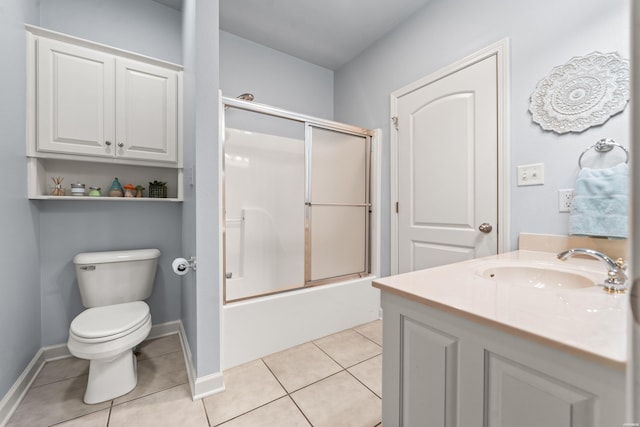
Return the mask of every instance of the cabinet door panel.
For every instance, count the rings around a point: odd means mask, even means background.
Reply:
[[[177,162],[177,72],[131,60],[118,58],[117,63],[116,99],[117,121],[116,126],[117,156],[121,158],[139,159],[172,162]]]
[[[114,139],[114,60],[111,55],[58,41],[41,38],[38,42],[37,105],[37,149],[41,151],[109,157],[113,157],[113,144],[109,145]]]
[[[506,427],[510,426],[531,427],[543,426],[548,427],[592,427],[594,423],[594,416],[595,396],[522,365],[488,352],[488,372],[485,377],[487,381],[486,411],[488,427]]]
[[[401,349],[401,369],[400,373],[401,389],[401,408],[402,426],[408,427],[419,426],[434,426],[451,427],[456,425],[458,386],[458,339],[442,332],[431,328],[408,317],[402,316]]]

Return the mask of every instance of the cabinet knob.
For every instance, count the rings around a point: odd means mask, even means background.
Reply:
[[[124,143],[120,142],[116,145],[119,145],[117,146],[121,148],[124,147]]]
[[[111,146],[112,142],[107,140],[105,142],[106,147],[107,146]]]

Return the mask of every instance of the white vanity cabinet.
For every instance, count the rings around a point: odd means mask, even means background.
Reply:
[[[65,175],[65,183],[72,183],[67,178],[93,182],[91,175],[78,175],[79,171],[91,170],[80,163],[93,162],[101,176],[115,175],[116,171],[126,176],[128,167],[137,179],[145,167],[149,167],[148,181],[160,180],[170,182],[174,187],[172,199],[181,199],[182,166],[182,70],[181,66],[27,25],[28,57],[28,95],[29,101],[27,154],[30,159],[30,180],[36,181],[29,184],[31,198],[45,198],[52,172]],[[60,170],[61,163],[69,170]]]
[[[441,427],[608,427],[636,423],[640,420],[625,420],[625,371],[627,356],[626,340],[628,296],[607,294],[599,284],[606,276],[606,271],[596,259],[573,259],[563,263],[551,252],[520,250],[488,257],[377,279],[372,284],[380,289],[383,315],[382,425],[398,427],[436,426]],[[518,268],[521,276],[543,270],[576,274],[595,284],[578,288],[563,286],[552,287],[554,282],[539,278],[531,284],[530,277],[503,276],[500,272]],[[483,275],[487,269],[495,274]]]
[[[599,427],[622,426],[624,422],[625,402],[624,368],[597,363],[587,359],[570,355],[557,348],[546,346],[463,317],[456,316],[389,293],[382,292],[383,320],[383,425],[411,427],[425,426],[506,427]]]

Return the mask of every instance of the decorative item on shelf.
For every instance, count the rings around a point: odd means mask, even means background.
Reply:
[[[124,197],[128,197],[131,198],[135,197],[135,195],[136,187],[132,184],[126,184],[124,187],[125,192],[124,193]]]
[[[88,195],[91,197],[101,197],[101,187],[94,186],[90,186],[90,190]]]
[[[64,196],[65,194],[65,190],[62,186],[63,177],[53,177],[51,178],[54,184],[50,191],[50,195],[55,196]]]
[[[79,183],[73,183],[75,184],[71,184],[71,195],[74,196],[84,196],[85,194],[85,184]]]
[[[143,191],[146,189],[140,185],[137,185],[135,188],[136,192],[135,197],[138,198],[142,198],[143,196]]]
[[[604,124],[610,117],[623,111],[627,104],[630,94],[630,81],[629,60],[623,58],[616,52],[607,53],[594,52],[581,57],[574,57],[565,64],[553,68],[547,77],[540,80],[530,99],[529,109],[533,120],[543,128],[561,134],[569,132],[582,132],[590,127]]]
[[[153,198],[167,198],[167,189],[166,182],[162,182],[155,180],[153,182],[149,182],[149,192],[148,197]]]
[[[108,193],[109,197],[123,197],[124,193],[124,191],[117,177],[115,177]]]

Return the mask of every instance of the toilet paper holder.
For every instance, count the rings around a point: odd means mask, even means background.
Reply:
[[[188,267],[195,271],[197,267],[196,264],[196,258],[192,256],[188,260],[187,258]]]
[[[192,256],[188,259],[182,258],[176,258],[172,264],[172,268],[175,273],[179,275],[183,275],[187,273],[189,269],[196,271],[196,258]]]

